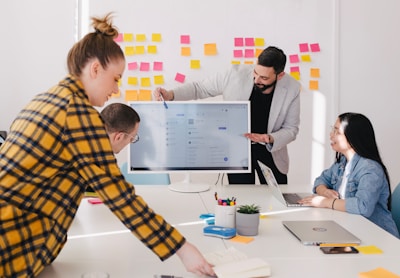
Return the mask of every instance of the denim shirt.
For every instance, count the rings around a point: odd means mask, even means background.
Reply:
[[[346,186],[345,197],[346,202],[345,207],[346,211],[350,213],[362,215],[374,223],[395,236],[399,238],[399,233],[391,214],[387,207],[387,203],[389,196],[389,191],[388,182],[385,176],[383,169],[379,163],[370,159],[365,158],[355,154],[352,159],[352,163]],[[338,191],[341,184],[347,161],[343,155],[339,162],[335,162],[331,167],[323,171],[321,175],[314,182],[313,192],[316,193],[316,187],[322,184],[333,190]]]

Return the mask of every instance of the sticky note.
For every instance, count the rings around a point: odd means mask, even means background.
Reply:
[[[215,43],[207,43],[209,44],[204,44],[204,55],[208,56],[212,55],[216,55],[217,53],[217,47]]]
[[[135,51],[133,46],[126,46],[125,49],[125,54],[126,56],[130,56],[135,54]]]
[[[247,244],[248,243],[254,240],[254,238],[252,237],[248,237],[237,235],[236,236],[230,239],[230,241],[234,242],[243,243]]]
[[[254,46],[254,38],[245,38],[245,46]]]
[[[190,68],[193,69],[200,69],[200,60],[191,60],[190,63]]]
[[[239,37],[235,38],[234,39],[234,46],[239,47],[245,46],[244,45],[244,39]]]
[[[189,47],[181,47],[181,56],[190,56],[191,54],[191,48]]]
[[[128,64],[128,70],[135,70],[139,67],[138,66],[137,62],[131,62],[129,63]]]
[[[139,70],[142,71],[149,71],[150,69],[150,64],[147,62],[142,62],[141,61]]]
[[[265,44],[264,38],[255,38],[254,41],[254,45],[257,46],[264,46]]]
[[[125,93],[125,101],[137,101],[138,99],[138,94],[137,90],[126,90]]]
[[[182,83],[184,83],[185,79],[185,75],[180,73],[176,73],[175,80],[176,81]]]
[[[154,76],[154,84],[157,85],[163,85],[164,83],[164,79],[163,75],[156,75],[158,76]]]
[[[139,84],[143,87],[150,87],[151,85],[151,81],[149,77],[142,77],[140,80],[141,83]]]
[[[116,42],[123,42],[123,34],[121,33],[117,34],[119,35],[113,40]]]
[[[248,58],[252,58],[256,57],[254,55],[254,49],[245,49],[245,57]]]
[[[263,49],[257,48],[255,50],[255,57],[260,57],[258,56],[262,53]]]
[[[136,85],[138,84],[138,80],[137,77],[130,77],[132,76],[128,77],[127,82],[129,85]]]
[[[135,54],[145,54],[145,47],[143,46],[136,46],[135,50]]]
[[[136,41],[139,42],[145,42],[146,40],[146,35],[144,34],[136,34]]]
[[[296,80],[300,80],[300,73],[298,72],[291,72],[290,75],[291,76]]]
[[[148,45],[147,50],[148,53],[151,54],[156,54],[157,52],[157,46],[155,45]]]
[[[292,66],[294,67],[290,67],[290,72],[300,72],[300,68],[297,66]]]
[[[242,58],[244,56],[243,51],[244,50],[233,50],[233,57],[238,58]]]
[[[318,43],[312,43],[314,44],[310,44],[311,53],[312,52],[320,52],[320,47]]]
[[[319,90],[319,82],[316,80],[310,80],[309,83],[309,89],[312,90]]]
[[[254,64],[254,62],[252,61],[247,61],[249,60],[245,61],[244,60],[244,64]]]
[[[151,40],[154,42],[161,42],[162,38],[162,35],[159,33],[153,33],[152,36]]]
[[[240,64],[240,61],[236,60],[232,60],[231,63],[232,64]]]
[[[190,36],[188,35],[181,35],[180,39],[180,43],[183,44],[190,44]]]
[[[139,90],[138,99],[139,100],[143,101],[147,101],[152,100],[152,91],[150,90]]]
[[[291,54],[293,55],[289,55],[289,59],[290,63],[299,63],[300,59],[299,61],[299,56],[296,54]]]
[[[304,62],[310,62],[311,60],[311,56],[307,54],[305,55],[301,55],[301,61]]]
[[[355,247],[360,253],[365,254],[382,254],[383,252],[382,250],[375,246],[357,246]]]
[[[301,43],[300,42],[299,47],[300,52],[309,52],[309,48],[308,43]]]
[[[156,71],[162,71],[163,69],[163,62],[159,62],[155,61],[154,63],[153,61],[153,70]]]
[[[320,76],[320,72],[319,68],[311,68],[310,71],[310,76],[314,78],[319,78]]]
[[[133,40],[133,34],[131,33],[124,33],[123,36],[123,41],[126,42],[132,42]]]

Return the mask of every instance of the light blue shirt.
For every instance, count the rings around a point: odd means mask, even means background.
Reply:
[[[359,214],[365,217],[374,223],[395,236],[399,238],[399,233],[391,214],[387,207],[387,203],[389,196],[389,191],[388,182],[385,176],[383,169],[379,163],[370,159],[364,158],[356,154],[352,159],[352,163],[346,186],[345,197],[346,202],[345,207],[347,212],[355,214]],[[321,175],[315,180],[313,189],[314,193],[317,186],[323,184],[334,190],[338,191],[342,181],[347,161],[343,155],[339,162],[334,163],[331,167],[323,171]]]

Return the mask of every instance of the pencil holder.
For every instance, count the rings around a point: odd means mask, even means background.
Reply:
[[[236,206],[235,205],[229,206],[225,205],[216,205],[215,210],[215,225],[218,226],[226,227],[231,228],[235,228],[235,218],[236,218],[235,214],[236,210]]]

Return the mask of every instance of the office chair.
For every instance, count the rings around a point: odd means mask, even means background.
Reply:
[[[121,167],[121,171],[127,181],[135,185],[169,185],[170,183],[170,177],[168,173],[128,173],[128,171],[127,167],[128,167],[127,163],[124,163]]]
[[[399,231],[400,233],[400,182],[395,188],[393,192],[392,191],[391,202],[391,210],[392,216],[396,224]]]

